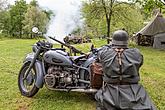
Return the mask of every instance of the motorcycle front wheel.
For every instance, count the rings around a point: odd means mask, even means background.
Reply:
[[[24,76],[30,65],[30,62],[26,63],[22,66],[22,67],[19,73],[18,80],[18,86],[20,91],[23,96],[30,97],[34,96],[37,92],[38,92],[39,88],[37,88],[35,84],[37,75],[36,74],[35,67],[32,68],[29,73],[27,77],[24,79]]]

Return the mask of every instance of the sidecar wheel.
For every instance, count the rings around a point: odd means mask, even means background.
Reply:
[[[18,80],[18,86],[20,91],[23,96],[30,97],[34,96],[38,91],[40,89],[36,87],[35,83],[37,75],[36,74],[35,67],[32,68],[26,79],[24,79],[25,72],[26,72],[29,67],[30,63],[30,62],[26,63],[22,66],[22,67],[19,73]]]

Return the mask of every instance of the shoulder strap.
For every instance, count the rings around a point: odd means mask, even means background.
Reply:
[[[123,48],[117,49],[119,48],[115,48],[115,50],[117,53],[118,58],[119,68],[120,78],[119,78],[121,82],[122,78],[122,61],[121,54],[123,53],[124,49]]]
[[[119,48],[115,48],[115,50],[117,53],[119,59],[118,60],[120,66],[122,64],[121,59],[121,54],[123,53],[124,49],[123,48],[117,49]]]

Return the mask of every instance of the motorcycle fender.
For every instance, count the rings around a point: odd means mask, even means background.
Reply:
[[[90,73],[91,75],[90,70],[90,66],[95,60],[96,59],[92,57],[90,58],[86,61],[85,62],[83,65],[83,67],[88,68],[89,75]],[[86,71],[85,70],[81,70],[80,73],[80,79],[84,79],[84,75]]]
[[[44,74],[42,62],[38,60],[36,60],[35,65],[35,67],[37,75],[36,82],[35,83],[36,87],[41,88],[43,87],[44,81]],[[29,62],[33,62],[32,61],[34,57],[34,53],[31,53],[27,55],[23,62],[25,63]]]
[[[85,62],[83,65],[83,67],[87,67],[96,60],[94,59],[96,58],[92,57],[90,58],[86,61]]]
[[[23,63],[31,62],[32,61],[34,57],[34,53],[31,53],[27,54],[27,55],[24,60]]]

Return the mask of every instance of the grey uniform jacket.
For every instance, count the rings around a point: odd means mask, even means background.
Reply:
[[[127,83],[138,83],[139,79],[140,81],[139,73],[139,69],[143,62],[143,57],[140,53],[138,49],[125,49],[122,51],[121,52],[121,67],[120,67],[118,55],[118,52],[114,51],[116,50],[112,48],[110,48],[106,46],[102,48],[98,55],[100,61],[103,66],[104,77],[103,78],[105,82],[110,83],[122,82]]]
[[[139,69],[143,62],[143,57],[140,53],[138,49],[126,49],[121,52],[120,57],[119,59],[119,57],[118,52],[116,52],[114,48],[110,48],[106,46],[102,48],[98,54],[99,61],[100,61],[103,67],[103,78],[104,82],[106,82],[105,86],[100,89],[96,94],[95,96],[97,103],[97,110],[156,110],[146,91],[145,90],[142,85],[138,84],[139,79],[140,81],[139,73]],[[120,58],[121,62],[121,66],[119,63]]]

